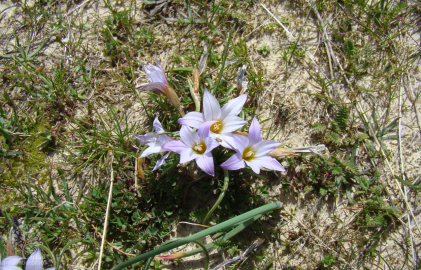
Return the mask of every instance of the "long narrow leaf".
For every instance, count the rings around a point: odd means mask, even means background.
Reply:
[[[275,202],[263,206],[238,216],[214,226],[203,231],[176,241],[172,243],[158,248],[154,250],[141,255],[131,259],[127,261],[112,268],[112,270],[119,270],[134,264],[140,261],[145,260],[149,258],[170,250],[179,246],[184,245],[211,234],[224,229],[227,227],[241,222],[253,218],[254,216],[263,214],[275,209],[280,208],[282,204],[279,202]]]

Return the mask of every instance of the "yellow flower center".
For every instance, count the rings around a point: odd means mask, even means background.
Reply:
[[[219,134],[221,131],[223,126],[221,122],[218,121],[218,122],[213,123],[210,128],[210,132],[211,130],[214,134],[215,133]]]
[[[193,151],[197,154],[201,155],[206,151],[207,147],[205,143],[203,142],[199,142],[201,143],[196,143],[192,148]]]
[[[247,146],[244,150],[244,151],[242,156],[243,160],[250,161],[254,159],[255,151],[248,147]]]

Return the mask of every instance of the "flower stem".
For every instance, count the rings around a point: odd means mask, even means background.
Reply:
[[[229,179],[228,171],[224,169],[223,168],[224,176],[224,185],[222,189],[222,191],[214,205],[210,210],[205,217],[203,221],[203,223],[205,226],[208,222],[212,214],[216,209],[224,197],[227,190],[228,189]]]

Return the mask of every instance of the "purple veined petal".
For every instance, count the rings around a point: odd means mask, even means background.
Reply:
[[[142,135],[132,134],[140,143],[146,145],[155,144],[157,140],[157,134],[154,132],[150,133],[149,133]]]
[[[165,72],[160,62],[156,56],[155,58],[156,62],[158,67],[160,71],[160,75],[162,80],[165,84],[169,84],[166,78]]]
[[[159,63],[159,66],[155,66],[150,63],[149,64],[148,66],[143,66],[145,72],[148,78],[152,83],[157,82],[164,83],[162,84],[167,84],[167,82],[164,71],[163,70],[161,65]]]
[[[256,174],[260,174],[260,169],[262,166],[262,162],[258,159],[254,159],[251,161],[245,161],[248,166],[251,167],[251,168]]]
[[[181,139],[185,145],[186,144],[189,148],[192,148],[196,142],[197,142],[200,140],[197,134],[197,133],[192,134],[191,131],[191,130],[188,126],[184,125],[183,125],[180,131],[180,135]]]
[[[190,148],[185,148],[180,154],[180,163],[185,163],[190,161],[202,155],[197,154]]]
[[[182,124],[180,125],[185,125],[196,128],[198,129],[202,123],[203,124],[205,122],[204,120],[204,116],[202,113],[198,112],[189,112],[183,117],[179,119],[178,118],[178,123]]]
[[[150,63],[147,66],[143,65],[142,65],[145,72],[148,78],[151,82],[159,82],[161,81],[159,76],[156,73],[156,67]]]
[[[44,269],[47,270],[55,270],[56,268],[55,267],[51,267],[51,268]]]
[[[205,121],[219,120],[221,116],[221,110],[220,105],[217,99],[206,89],[205,90],[203,100],[203,108]]]
[[[25,270],[43,270],[43,260],[41,252],[38,247],[28,258],[26,261],[25,266]]]
[[[237,130],[242,127],[248,122],[238,116],[228,116],[222,120],[223,127],[222,128],[221,133],[233,132],[233,131]]]
[[[207,148],[206,149],[205,153],[207,153],[211,151],[215,148],[219,146],[220,145],[219,142],[218,142],[214,139],[210,137],[206,137],[208,138],[205,138],[204,142],[205,142]]]
[[[162,126],[159,120],[158,121],[158,116],[156,115],[153,123],[153,127],[156,133],[161,133],[165,132],[165,131]]]
[[[243,154],[245,148],[249,145],[249,141],[248,137],[247,137],[240,135],[233,134],[233,138],[235,143],[235,149],[238,150],[239,153]]]
[[[245,103],[247,98],[247,94],[244,94],[240,96],[231,100],[224,105],[221,109],[221,118],[223,119],[229,116],[238,116],[242,109]]]
[[[196,158],[196,162],[199,167],[200,168],[206,173],[212,176],[214,176],[214,164],[212,154],[209,152],[208,152]]]
[[[204,123],[199,127],[197,133],[200,139],[200,141],[205,141],[206,138],[209,137],[210,129],[211,125],[217,121],[208,121]]]
[[[267,156],[267,154],[277,148],[281,143],[275,141],[269,140],[266,140],[259,142],[252,147],[256,150],[255,155],[256,158],[263,156]]]
[[[155,144],[162,146],[167,143],[173,140],[171,137],[166,134],[161,134],[163,135],[158,135],[158,142]]]
[[[2,265],[1,270],[22,270],[22,268],[15,266],[3,266]]]
[[[269,156],[265,156],[254,159],[260,161],[261,166],[267,169],[272,170],[281,171],[285,171],[284,167],[280,164],[278,160]]]
[[[225,148],[231,149],[234,150],[236,149],[236,145],[234,140],[233,135],[232,133],[223,133],[225,134],[221,134],[217,137],[222,141],[218,143]]]
[[[3,267],[10,266],[15,266],[24,258],[17,256],[9,256],[7,257],[1,261],[0,266],[1,269],[3,269]]]
[[[236,153],[223,163],[220,166],[225,169],[228,170],[237,170],[241,169],[245,167],[245,163],[243,159],[242,160],[242,156],[240,153]]]
[[[170,152],[168,152],[157,161],[152,171],[154,171],[158,169],[164,164],[165,164],[165,159],[169,156]]]
[[[148,84],[141,87],[140,90],[153,91],[157,92],[163,95],[165,95],[165,84],[160,82],[152,82]]]
[[[145,149],[142,153],[140,157],[142,158],[150,155],[155,153],[159,153],[164,151],[166,150],[161,148],[163,147],[159,146],[149,146],[149,147]]]
[[[178,141],[174,140],[170,142],[169,142],[164,145],[163,145],[162,149],[169,151],[175,152],[176,153],[181,154],[181,152],[185,149],[189,147],[186,145],[181,141]]]
[[[262,141],[262,134],[261,130],[260,125],[256,117],[254,117],[251,124],[248,137],[250,145],[254,145],[261,141]]]

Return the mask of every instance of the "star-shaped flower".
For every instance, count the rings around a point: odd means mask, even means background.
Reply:
[[[142,158],[155,153],[161,153],[167,151],[163,147],[165,144],[173,140],[171,137],[166,134],[158,134],[160,133],[164,133],[165,131],[162,126],[158,119],[158,116],[156,115],[154,120],[153,125],[155,132],[144,134],[146,135],[140,135],[132,134],[135,138],[139,140],[141,144],[149,145],[149,147],[143,151],[140,157]],[[165,159],[169,156],[170,152],[168,152],[160,158],[154,166],[153,171],[157,170],[161,166],[165,163]]]
[[[258,174],[260,173],[260,168],[263,167],[271,170],[286,171],[283,167],[276,159],[269,156],[268,153],[278,147],[281,143],[270,140],[262,140],[262,135],[260,125],[255,117],[254,117],[247,137],[239,135],[233,135],[236,153],[223,163],[222,162],[221,167],[227,170],[236,170],[244,168],[246,164],[251,167],[254,172]]]
[[[141,90],[154,91],[161,94],[166,96],[170,101],[179,111],[181,115],[184,115],[184,112],[180,104],[179,99],[173,88],[169,84],[166,78],[165,73],[159,61],[156,58],[157,66],[155,66],[149,63],[149,67],[143,66],[143,68],[148,78],[151,82],[146,85],[141,87]]]
[[[241,112],[241,111],[247,97],[246,93],[228,102],[221,108],[217,99],[206,89],[205,90],[203,100],[203,114],[199,112],[190,112],[178,120],[179,124],[186,125],[196,128],[198,128],[205,122],[213,121],[213,123],[210,127],[210,137],[222,139],[221,145],[227,148],[232,148],[233,142],[232,132],[244,126],[247,122],[237,115]]]
[[[213,122],[209,122],[203,124],[198,130],[198,131],[192,134],[192,130],[187,126],[183,125],[180,131],[181,141],[172,141],[164,145],[163,148],[169,151],[172,151],[180,154],[180,163],[184,163],[195,159],[198,166],[206,173],[210,175],[214,176],[214,165],[211,150],[218,146],[220,144],[209,136],[209,129]]]

